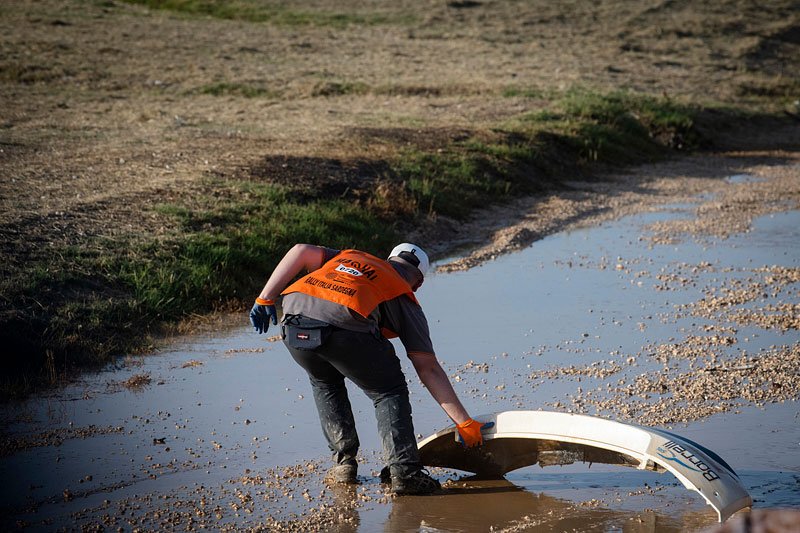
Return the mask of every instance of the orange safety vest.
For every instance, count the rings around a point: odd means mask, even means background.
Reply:
[[[301,278],[282,291],[283,295],[295,292],[299,292],[345,306],[366,318],[382,303],[402,295],[409,297],[414,303],[418,303],[408,282],[386,261],[364,252],[350,249],[342,251],[320,268]]]

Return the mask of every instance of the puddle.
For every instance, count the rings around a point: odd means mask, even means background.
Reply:
[[[99,524],[109,527],[157,529],[171,525],[230,529],[260,526],[275,529],[313,517],[339,531],[393,531],[522,530],[683,531],[711,525],[716,518],[710,507],[668,475],[603,465],[527,468],[509,474],[507,482],[455,483],[447,495],[386,499],[376,477],[381,464],[371,402],[351,386],[351,397],[362,443],[361,487],[347,494],[324,488],[321,479],[328,462],[307,379],[280,344],[252,334],[242,313],[242,328],[187,343],[91,376],[51,396],[8,406],[3,410],[4,450],[0,464],[3,529],[29,524],[37,529],[77,528]],[[744,355],[756,356],[775,346],[797,347],[797,332],[692,315],[690,306],[703,299],[709,286],[719,287],[760,276],[761,266],[800,267],[800,210],[757,218],[751,231],[710,245],[683,238],[678,244],[653,245],[642,229],[654,221],[691,217],[693,204],[672,205],[661,211],[545,238],[526,249],[465,272],[431,275],[418,296],[429,319],[438,356],[472,415],[514,409],[557,409],[609,415],[596,400],[613,395],[612,384],[631,383],[642,373],[690,371],[696,365],[687,359],[658,360],[658,345],[676,345],[693,336],[732,337],[731,344],[698,347],[702,364],[726,365]],[[746,401],[731,411],[671,425],[672,430],[712,449],[738,471],[759,507],[796,505],[800,497],[800,404],[790,401],[757,407]],[[419,383],[408,361],[401,356],[409,380],[416,428],[421,438],[448,425],[448,421]],[[765,299],[743,304],[755,308],[780,301],[798,304],[798,287],[790,283]],[[137,375],[151,380],[137,392],[122,383]],[[458,473],[435,470],[439,479],[458,478]],[[751,178],[733,175],[732,182]]]
[[[737,174],[726,178],[726,181],[733,184],[741,184],[754,183],[758,182],[763,181],[763,179],[749,174]]]

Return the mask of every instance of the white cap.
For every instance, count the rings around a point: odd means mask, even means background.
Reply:
[[[419,269],[418,270],[425,276],[430,266],[429,260],[427,255],[422,249],[415,245],[410,243],[403,243],[396,246],[389,255],[389,258],[396,257],[403,259]]]

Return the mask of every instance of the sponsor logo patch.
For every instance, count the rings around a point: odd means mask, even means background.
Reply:
[[[706,480],[713,481],[719,479],[719,475],[694,454],[677,443],[669,441],[656,449],[659,456],[667,461],[677,464],[688,470],[701,473]]]
[[[341,293],[349,296],[353,296],[357,293],[357,289],[340,285],[322,280],[309,275],[303,283],[324,289]]]
[[[355,268],[346,266],[344,264],[340,264],[334,269],[338,272],[346,273],[354,276],[359,277],[363,275],[362,272]]]
[[[337,260],[339,264],[336,269],[337,271],[351,273],[355,276],[364,276],[371,281],[375,281],[378,276],[376,269],[367,263],[346,258],[341,258]]]

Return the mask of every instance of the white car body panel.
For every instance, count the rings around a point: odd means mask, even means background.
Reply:
[[[475,417],[482,423],[494,422],[494,427],[484,431],[484,446],[467,449],[457,442],[458,435],[454,426],[423,439],[418,445],[423,465],[458,469],[488,477],[499,476],[521,467],[532,465],[570,464],[577,461],[616,464],[658,471],[669,471],[688,489],[699,493],[716,511],[721,522],[739,510],[752,506],[752,500],[736,474],[719,456],[698,444],[666,431],[627,424],[590,416],[542,411],[507,411]]]

